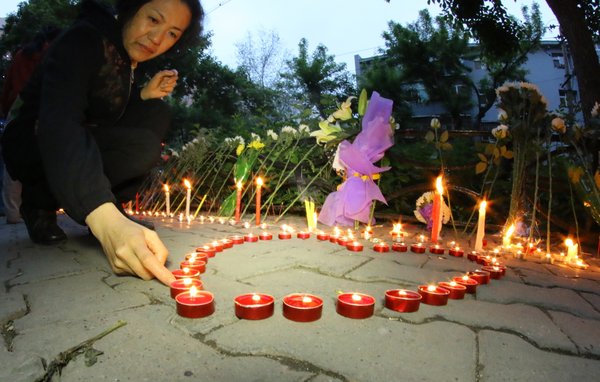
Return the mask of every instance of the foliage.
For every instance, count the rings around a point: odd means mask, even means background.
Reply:
[[[284,65],[284,52],[281,44],[281,40],[276,31],[268,31],[260,30],[256,38],[249,31],[245,40],[236,44],[238,65],[247,75],[250,80],[262,88],[274,88],[275,84]]]

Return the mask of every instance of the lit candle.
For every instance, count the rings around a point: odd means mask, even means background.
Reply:
[[[456,257],[460,257],[464,256],[464,250],[462,249],[457,245],[452,248],[449,248],[449,254],[452,256]]]
[[[215,253],[216,253],[215,249],[211,246],[207,245],[203,245],[203,246],[195,248],[195,252],[199,253],[203,253],[207,255],[209,257],[215,257]],[[243,243],[243,238],[242,241]]]
[[[446,305],[450,292],[449,290],[435,285],[422,285],[417,288],[422,297],[422,302],[429,305],[439,306]]]
[[[244,242],[244,237],[241,235],[233,235],[228,238],[233,241],[231,242],[235,245],[243,244]]]
[[[170,283],[170,294],[173,299],[179,294],[190,290],[193,285],[198,289],[203,289],[203,285],[202,281],[198,279],[188,278],[181,279],[177,279]]]
[[[308,294],[295,293],[285,296],[283,299],[283,315],[288,319],[299,322],[309,322],[317,320],[321,317],[323,304],[323,300],[317,296]]]
[[[256,219],[256,225],[260,225],[261,217],[261,190],[263,185],[263,181],[261,177],[256,178],[256,188],[257,186],[256,195],[256,213],[255,211]]]
[[[248,234],[244,236],[244,241],[247,242],[253,243],[258,241],[259,239],[259,237],[258,236],[251,234],[253,233],[248,233]]]
[[[566,263],[574,263],[578,258],[578,244],[575,244],[571,238],[567,238],[565,241],[565,245],[567,246],[567,256],[565,260]]]
[[[238,223],[240,220],[241,200],[242,192],[242,187],[243,185],[241,181],[237,181],[236,186],[237,190],[236,195],[235,218],[235,222]]]
[[[374,312],[375,299],[371,296],[360,293],[343,293],[338,296],[336,309],[337,313],[345,317],[356,319],[364,319],[372,316]]]
[[[195,286],[192,286],[189,291],[178,294],[175,298],[177,306],[177,312],[180,316],[188,318],[202,318],[211,315],[214,311],[214,298],[213,294],[207,291],[198,290]]]
[[[262,232],[261,232],[259,236],[260,240],[266,240],[264,241],[272,240],[273,236],[271,233],[264,231]]]
[[[354,241],[352,242],[347,244],[346,247],[348,250],[356,252],[360,252],[363,250],[363,246],[360,242]]]
[[[164,185],[165,197],[165,204],[167,217],[170,216],[170,189],[168,184],[166,184]]]
[[[484,199],[480,204],[479,209],[478,223],[477,228],[475,241],[475,245],[474,247],[475,251],[482,251],[483,247],[483,242],[485,234],[485,227],[486,209],[487,203]]]
[[[173,276],[174,275],[176,279],[193,278],[199,279],[200,277],[200,272],[197,270],[188,268],[185,268],[181,269],[176,269],[172,271]]]
[[[365,240],[369,240],[372,238],[373,234],[371,226],[369,226],[371,225],[367,226],[363,232],[363,237]]]
[[[200,272],[200,273],[204,273],[206,270],[206,262],[202,261],[198,259],[192,259],[190,258],[189,260],[185,260],[181,262],[180,263],[180,268],[183,269],[189,268],[191,270],[196,270]]]
[[[274,311],[274,298],[269,295],[257,293],[252,293],[250,294],[245,294],[238,296],[234,299],[235,309],[235,314],[238,318],[250,320],[259,320],[267,318],[273,315]]]
[[[438,285],[439,286],[450,291],[450,293],[448,296],[449,299],[463,299],[466,292],[466,286],[459,284],[455,281],[450,281],[452,282],[439,282]]]
[[[406,243],[402,242],[394,242],[392,245],[392,250],[398,252],[407,252],[408,248],[406,244]]]
[[[439,234],[441,232],[442,218],[443,191],[442,180],[442,176],[440,175],[436,180],[436,191],[434,194],[433,206],[432,211],[432,219],[431,240],[433,243],[437,243]]]
[[[445,253],[445,249],[437,244],[435,244],[429,248],[429,252],[433,254],[443,254]]]
[[[299,231],[298,233],[297,231],[297,238],[305,240],[306,239],[310,238],[310,232],[303,231]]]
[[[422,297],[419,293],[413,291],[401,289],[395,289],[393,290],[387,290],[385,293],[385,304],[386,308],[399,312],[403,312],[405,313],[418,311]]]
[[[373,250],[380,253],[389,252],[390,248],[388,244],[384,242],[379,242],[374,245]]]
[[[323,231],[319,231],[317,234],[317,239],[320,241],[328,241],[330,237],[331,236]]]
[[[402,241],[403,237],[402,228],[402,224],[400,223],[394,223],[393,226],[393,228],[391,232],[393,242],[394,241]]]
[[[503,238],[503,247],[506,248],[510,248],[511,244],[511,240],[512,234],[513,234],[515,229],[515,225],[513,223],[506,231],[506,232]]]
[[[476,294],[476,289],[479,284],[480,283],[476,280],[466,275],[463,276],[458,276],[453,278],[453,281],[457,283],[466,287],[466,293],[472,294]]]
[[[186,211],[185,215],[187,219],[188,218],[190,217],[191,195],[191,184],[189,180],[188,179],[184,179],[184,185],[186,188]]]

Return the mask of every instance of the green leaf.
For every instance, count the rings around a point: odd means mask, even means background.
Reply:
[[[235,210],[236,196],[237,190],[234,190],[223,202],[219,210],[219,216],[222,216],[227,217],[232,216]]]
[[[367,97],[368,97],[366,89],[362,89],[362,90],[359,97],[358,106],[358,114],[363,117],[366,111],[368,101]]]
[[[441,134],[440,138],[440,142],[442,142],[443,143],[448,141],[449,135],[448,131],[446,130]]]
[[[476,174],[480,174],[484,172],[485,171],[487,167],[487,163],[485,162],[480,162],[476,164],[475,168],[475,172]]]
[[[425,138],[426,142],[430,143],[433,142],[435,137],[433,132],[429,130],[425,136]]]

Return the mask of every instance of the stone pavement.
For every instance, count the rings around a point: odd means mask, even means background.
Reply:
[[[0,348],[0,381],[306,381],[566,381],[597,381],[600,377],[600,269],[597,261],[585,271],[528,260],[503,259],[508,268],[505,278],[478,287],[477,294],[438,307],[422,304],[416,313],[398,313],[383,307],[384,290],[398,288],[416,289],[419,284],[444,281],[478,266],[465,258],[407,253],[376,253],[369,247],[357,254],[335,244],[309,239],[277,240],[277,226],[270,229],[275,235],[273,240],[234,246],[210,259],[202,279],[206,289],[215,294],[216,312],[203,319],[179,318],[167,287],[157,282],[113,275],[98,245],[86,230],[62,215],[59,220],[70,238],[67,243],[53,247],[31,244],[23,225],[0,224],[0,277],[4,287],[0,292],[0,321],[4,343]],[[170,251],[169,269],[175,269],[186,253],[200,245],[246,230],[222,224],[186,224],[156,221],[159,234]],[[283,317],[281,297],[294,292],[314,293],[324,299],[322,319],[309,323],[297,323]],[[276,299],[274,316],[260,321],[239,320],[234,314],[233,297],[250,291],[271,294]],[[338,291],[356,291],[376,296],[375,315],[367,319],[350,319],[336,314],[335,303]],[[45,380],[45,370],[60,354],[122,321],[128,323],[92,344],[92,350],[67,360],[61,374]],[[285,221],[297,227],[303,222],[297,217]]]

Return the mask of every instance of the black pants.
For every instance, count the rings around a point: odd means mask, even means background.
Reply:
[[[154,99],[145,101],[131,101],[121,119],[114,126],[95,126],[90,129],[95,139],[102,156],[104,172],[111,184],[112,190],[118,202],[125,202],[133,199],[141,184],[152,168],[157,165],[160,158],[161,145],[170,125],[170,113],[168,105],[160,100]],[[27,174],[28,181],[24,182],[22,191],[23,203],[37,209],[54,210],[61,207],[52,194],[42,167],[40,163],[36,174]]]

